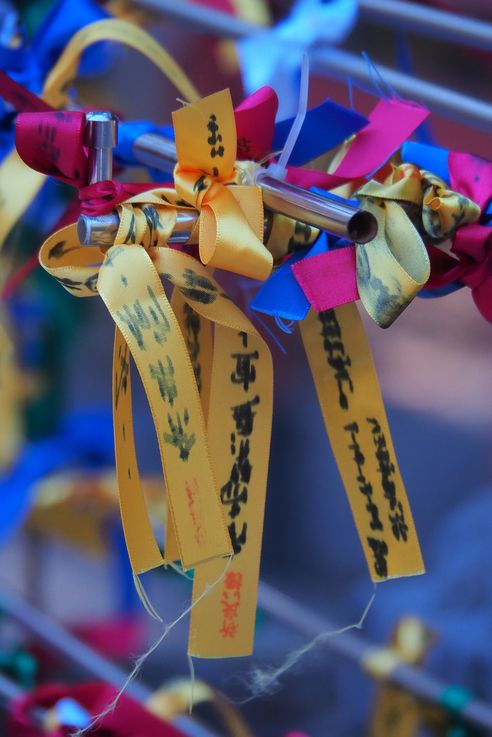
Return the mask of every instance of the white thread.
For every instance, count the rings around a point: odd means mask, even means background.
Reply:
[[[277,162],[270,164],[267,170],[271,175],[279,179],[285,179],[287,172],[287,165],[299,136],[300,135],[307,111],[309,84],[309,58],[307,53],[304,53],[302,58],[301,71],[301,80],[300,85],[298,110],[288,135],[282,152]]]
[[[162,623],[164,622],[161,617],[157,612],[152,604],[144,587],[142,583],[139,578],[138,574],[133,574],[134,584],[138,595],[140,600],[148,614],[154,619]]]
[[[190,675],[190,690],[189,709],[189,713],[191,716],[193,712],[194,700],[195,678],[195,672],[194,663],[191,655],[187,654],[188,663],[189,667]]]
[[[349,625],[336,630],[321,633],[306,644],[288,654],[283,663],[276,669],[271,668],[267,669],[256,668],[252,671],[250,679],[246,684],[253,694],[241,701],[235,701],[232,703],[240,705],[247,703],[262,695],[274,693],[275,689],[279,687],[279,679],[295,666],[303,657],[315,648],[328,640],[351,630],[356,629],[361,630],[374,601],[376,594],[376,584],[374,584],[374,590],[360,618],[357,623]]]
[[[145,653],[139,656],[136,661],[132,670],[126,679],[123,685],[113,700],[101,713],[92,719],[89,725],[72,733],[71,737],[84,737],[93,727],[101,722],[106,716],[114,711],[120,699],[130,684],[136,677],[139,673],[148,657],[158,648],[165,639],[171,630],[181,621],[205,598],[210,594],[213,590],[224,578],[235,556],[231,554],[220,576],[211,584],[207,584],[199,597],[184,610],[173,622],[165,625],[164,631]]]

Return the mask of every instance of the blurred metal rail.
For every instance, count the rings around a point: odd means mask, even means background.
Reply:
[[[458,14],[425,6],[404,0],[359,0],[360,18],[407,31],[412,31],[427,37],[436,38],[474,48],[492,51],[492,24],[481,20],[465,17]]]
[[[61,656],[64,661],[75,666],[82,674],[113,685],[119,689],[126,683],[127,674],[69,633],[63,627],[31,605],[4,588],[0,588],[0,610],[17,622],[39,641]],[[258,597],[259,607],[285,626],[310,638],[336,631],[338,627],[332,622],[264,582],[260,582]],[[386,675],[385,681],[400,688],[422,700],[442,708],[443,697],[450,686],[422,669],[401,663]],[[325,639],[322,644],[327,650],[348,660],[364,670],[365,661],[379,647],[354,629]],[[492,706],[479,700],[471,698],[463,707],[459,714],[460,720],[480,729],[487,735],[492,735]],[[190,737],[211,737],[210,732],[189,718],[184,716],[176,718],[174,724]],[[141,683],[134,681],[127,686],[128,693],[140,702],[145,702],[152,692]],[[7,684],[5,696],[11,698],[19,694],[8,691]],[[0,677],[0,693],[2,693],[2,681]]]
[[[492,103],[457,92],[381,65],[377,63],[377,68],[384,80],[400,94],[425,105],[437,113],[492,133]],[[168,17],[185,23],[188,29],[209,33],[213,36],[238,40],[257,34],[268,33],[268,30],[230,15],[182,0],[138,0],[139,4],[161,12]],[[349,77],[363,83],[370,82],[370,73],[366,62],[356,55],[340,49],[315,47],[309,54],[314,71],[326,76],[342,79]],[[425,7],[394,0],[362,0],[362,14],[377,16],[377,8],[381,7],[380,17],[390,22],[389,9],[399,6],[418,8],[422,19],[428,11]],[[490,37],[490,45],[486,48],[492,48],[492,25],[457,17],[460,21],[460,26],[467,31],[470,44],[473,35],[470,29],[470,23],[476,31],[480,25],[483,44]],[[448,22],[448,39],[453,27],[457,33],[456,23],[450,21],[454,16],[443,11],[433,11],[442,14]],[[413,9],[414,24],[409,21],[405,24],[408,29],[418,22],[416,11]],[[428,27],[429,32],[438,25]]]

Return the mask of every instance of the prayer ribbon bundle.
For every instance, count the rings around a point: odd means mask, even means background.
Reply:
[[[16,145],[21,158],[32,168],[33,183],[46,173],[80,188],[85,213],[116,210],[120,221],[113,243],[102,247],[80,245],[75,224],[62,229],[47,238],[40,251],[40,263],[69,293],[79,297],[100,296],[115,323],[113,367],[113,413],[119,501],[127,547],[136,582],[145,600],[138,576],[163,564],[179,562],[184,570],[194,569],[189,653],[201,657],[240,656],[252,652],[273,407],[273,366],[269,347],[251,321],[223,290],[214,268],[264,282],[251,307],[278,317],[298,319],[322,414],[373,581],[423,573],[424,567],[410,506],[398,466],[371,352],[355,300],[360,299],[371,319],[388,328],[429,280],[439,243],[450,238],[467,265],[453,265],[447,278],[471,285],[478,305],[488,284],[488,226],[476,225],[489,199],[463,175],[446,182],[428,170],[393,156],[429,113],[414,103],[398,99],[380,100],[367,120],[328,101],[307,116],[320,138],[313,146],[311,133],[301,134],[286,181],[353,198],[376,221],[376,233],[369,242],[353,243],[331,236],[326,239],[308,225],[274,214],[266,233],[262,191],[255,180],[262,159],[272,160],[282,129],[275,121],[277,106],[275,91],[264,87],[235,110],[227,89],[201,99],[174,61],[144,32],[120,21],[99,21],[76,34],[46,80],[42,102],[24,98],[17,120]],[[83,138],[85,114],[71,111],[52,112],[68,103],[61,90],[75,75],[81,50],[99,40],[122,41],[149,56],[189,101],[172,115],[177,155],[173,186],[152,186],[102,182],[87,188],[88,157]],[[168,506],[164,553],[158,546],[141,487],[132,421],[131,358],[140,375],[152,415],[160,451]],[[0,188],[4,193],[5,232],[21,210],[6,187],[12,162],[20,166],[17,153],[0,168]],[[179,213],[200,213],[185,247],[168,246]],[[329,172],[301,167],[330,149],[333,155]],[[469,167],[489,176],[491,166],[470,157]]]

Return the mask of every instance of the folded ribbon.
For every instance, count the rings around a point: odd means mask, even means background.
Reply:
[[[492,323],[492,227],[478,223],[472,223],[459,228],[455,233],[450,255],[435,248],[431,250],[432,264],[432,274],[430,288],[438,288],[458,281],[471,288],[473,300],[483,317]],[[492,163],[464,153],[449,152],[448,162],[451,186],[467,198],[472,198],[477,204],[479,209],[484,212],[489,204],[492,196]]]
[[[134,358],[151,407],[159,443],[167,489],[170,524],[166,538],[166,560],[180,559],[184,567],[197,566],[194,579],[194,608],[191,621],[190,651],[204,657],[248,655],[252,650],[271,424],[273,387],[271,358],[268,348],[249,321],[227,297],[203,265],[185,254],[165,248],[179,208],[187,207],[183,194],[201,209],[199,244],[220,251],[210,259],[239,273],[263,274],[271,268],[272,257],[260,240],[263,221],[260,190],[254,186],[225,186],[235,174],[224,152],[232,140],[225,130],[233,115],[229,94],[219,93],[182,109],[175,120],[179,160],[176,177],[182,184],[181,191],[161,189],[139,195],[118,206],[120,223],[114,244],[106,252],[101,264],[99,249],[79,247],[73,225],[53,235],[42,247],[39,261],[67,290],[78,296],[101,295],[117,326],[114,353],[114,415],[117,471],[123,527],[135,575],[162,563],[141,493],[131,419],[130,351]],[[206,172],[212,149],[223,146],[225,165],[217,164],[209,177]],[[235,553],[220,588],[208,590],[224,573],[224,562],[211,560],[228,554],[231,549]],[[176,287],[171,308],[158,277],[163,276]],[[213,349],[206,358],[201,351],[215,322]],[[208,434],[203,420],[208,407]],[[223,463],[229,451],[232,465]],[[230,253],[236,239],[241,246]],[[203,126],[204,136],[196,135]]]
[[[235,166],[237,149],[234,113],[229,91],[225,90],[201,100],[193,106],[186,106],[173,114],[178,162],[174,174],[176,191],[182,199],[200,211],[200,233],[199,244],[200,258],[204,264],[217,267],[256,279],[266,279],[271,272],[273,263],[272,256],[263,244],[263,210],[261,192],[258,186],[241,186],[241,173]],[[229,183],[237,186],[226,187]]]

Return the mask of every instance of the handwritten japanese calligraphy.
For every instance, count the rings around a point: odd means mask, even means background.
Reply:
[[[378,471],[381,476],[381,484],[384,492],[384,496],[387,500],[390,508],[390,513],[388,516],[391,526],[392,533],[396,540],[407,542],[408,538],[408,525],[406,524],[403,506],[401,501],[397,499],[397,490],[394,478],[395,474],[395,466],[391,459],[385,435],[381,428],[379,421],[375,418],[367,418],[367,421],[371,428],[372,435],[375,448],[375,453],[378,464]]]
[[[395,577],[423,573],[423,564],[419,544],[408,501],[397,463],[374,365],[362,322],[356,306],[350,304],[317,314],[312,311],[301,326],[303,341],[316,387],[325,426],[345,488],[372,579],[377,581]]]
[[[241,602],[241,593],[243,582],[243,573],[236,571],[229,571],[225,576],[221,599],[221,605],[223,621],[220,630],[221,637],[225,639],[227,638],[234,639],[238,633],[239,625],[237,621]]]
[[[151,287],[148,285],[147,290],[152,303],[147,309],[143,307],[138,298],[131,306],[125,304],[117,314],[120,319],[128,328],[136,340],[138,345],[142,350],[146,350],[145,334],[150,331],[155,341],[160,345],[165,342],[170,329],[170,324],[159,303]]]
[[[320,313],[318,317],[321,324],[321,335],[323,338],[323,347],[327,357],[328,364],[334,372],[334,376],[338,389],[340,407],[346,411],[349,407],[349,399],[347,394],[352,394],[354,390],[353,382],[349,370],[352,364],[350,356],[346,355],[346,352],[342,337],[341,329],[336,317],[335,311],[332,309]]]

